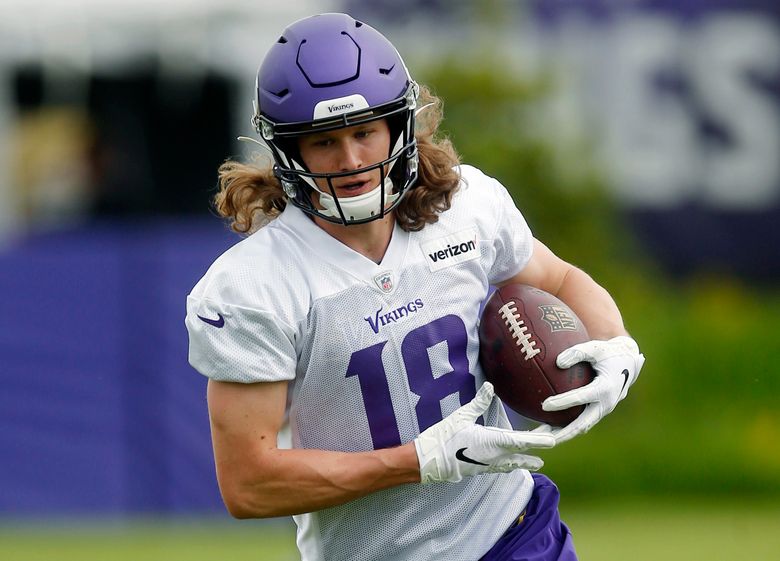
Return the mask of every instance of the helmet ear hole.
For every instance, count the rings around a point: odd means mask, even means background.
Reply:
[[[280,138],[276,136],[274,143],[278,151],[289,159],[300,165],[304,170],[309,171],[302,158],[301,155],[297,137]]]
[[[400,114],[391,115],[386,118],[390,134],[391,141],[388,156],[392,155],[392,152],[399,138],[404,134],[408,117],[403,113],[398,113]]]

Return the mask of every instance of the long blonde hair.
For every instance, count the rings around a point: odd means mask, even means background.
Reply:
[[[427,224],[436,222],[440,213],[450,208],[452,197],[460,182],[460,177],[456,167],[459,163],[459,157],[449,139],[437,137],[438,128],[443,117],[441,100],[430,92],[427,87],[421,85],[419,107],[427,106],[416,118],[415,134],[419,155],[418,177],[416,186],[409,190],[395,211],[396,222],[406,231],[419,231]],[[219,190],[214,199],[214,205],[219,215],[229,220],[231,229],[240,234],[248,234],[258,229],[278,216],[286,207],[288,200],[278,180],[274,175],[270,164],[261,165],[228,160],[219,167]]]

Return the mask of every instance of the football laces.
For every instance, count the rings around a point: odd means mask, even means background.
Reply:
[[[525,360],[530,360],[542,351],[536,347],[536,343],[524,322],[517,313],[516,302],[510,301],[498,309],[500,314],[508,328],[512,338],[516,340],[517,346],[521,347]]]

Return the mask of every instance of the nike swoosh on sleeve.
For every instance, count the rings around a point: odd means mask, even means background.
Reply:
[[[198,315],[196,316],[204,322],[217,328],[222,328],[225,323],[224,317],[220,314],[218,314],[218,319],[212,319],[208,318]]]

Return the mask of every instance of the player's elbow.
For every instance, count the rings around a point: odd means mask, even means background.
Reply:
[[[249,511],[236,503],[229,501],[225,500],[224,502],[227,512],[234,518],[240,520],[251,519],[253,517]]]
[[[252,500],[244,494],[236,492],[231,492],[227,493],[223,491],[222,495],[223,501],[227,511],[233,518],[240,519],[249,519],[266,517],[269,515],[258,508],[256,502]]]
[[[222,488],[222,496],[223,502],[227,511],[233,518],[240,519],[246,519],[253,518],[251,510],[248,508],[248,504],[235,492],[229,492]]]
[[[267,518],[280,515],[274,511],[270,500],[267,500],[254,489],[244,488],[240,488],[237,486],[221,485],[220,488],[224,505],[229,514],[234,518],[239,519],[246,519]]]
[[[262,518],[256,515],[252,510],[248,508],[244,505],[239,503],[229,501],[225,501],[225,505],[228,512],[233,518],[241,520],[258,518]]]
[[[240,491],[236,486],[231,484],[223,479],[219,479],[219,485],[220,491],[223,502],[228,513],[233,517],[237,519],[245,519],[252,518],[250,510]]]

